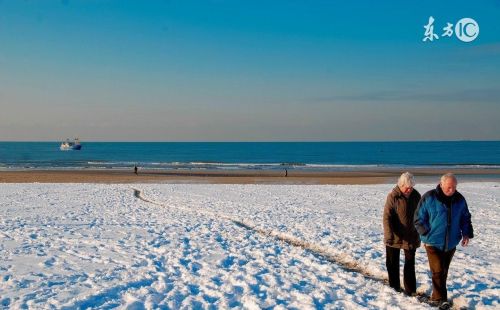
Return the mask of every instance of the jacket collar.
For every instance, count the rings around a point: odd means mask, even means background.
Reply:
[[[398,185],[396,185],[393,189],[393,194],[394,192],[395,196],[398,196],[405,197],[401,191]]]

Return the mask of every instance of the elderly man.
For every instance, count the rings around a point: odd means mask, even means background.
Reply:
[[[443,308],[449,308],[450,306],[447,300],[447,292],[446,283],[449,266],[458,244],[462,239],[461,246],[467,246],[470,238],[473,238],[473,229],[471,221],[471,216],[465,198],[456,190],[457,184],[457,179],[453,174],[449,173],[442,176],[439,185],[434,189],[425,193],[420,202],[416,211],[414,220],[415,226],[421,237],[421,239],[425,246],[432,275],[432,280],[433,288],[430,302]]]
[[[399,263],[400,249],[404,250],[405,259],[404,264],[404,292],[409,295],[415,295],[416,291],[415,260],[415,253],[420,244],[419,236],[413,224],[413,217],[419,201],[421,197],[417,190],[413,189],[415,183],[413,175],[408,172],[404,172],[399,178],[396,187],[388,194],[383,213],[384,240],[386,247],[386,264],[389,280],[389,285],[397,291],[401,291],[400,282],[400,267]]]

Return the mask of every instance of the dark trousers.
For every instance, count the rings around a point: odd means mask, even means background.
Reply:
[[[432,275],[432,280],[433,288],[431,298],[431,300],[442,301],[447,301],[447,290],[446,283],[448,272],[449,267],[454,254],[456,249],[455,248],[449,251],[445,252],[438,249],[432,246],[427,246],[426,244],[425,248],[427,253],[429,264]]]
[[[389,285],[396,290],[401,290],[400,281],[400,267],[399,263],[400,253],[400,249],[386,246],[386,265],[388,273],[389,279]],[[416,292],[415,259],[415,255],[416,249],[408,250],[405,249],[404,252],[405,256],[404,265],[404,269],[403,278],[405,291],[408,295]]]

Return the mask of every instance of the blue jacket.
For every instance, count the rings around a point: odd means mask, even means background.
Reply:
[[[458,244],[464,235],[473,239],[473,229],[471,221],[471,216],[465,199],[459,192],[455,192],[451,197],[450,201],[451,205],[447,206],[445,197],[439,185],[436,189],[429,191],[423,195],[417,207],[415,214],[414,221],[415,227],[421,237],[421,241],[426,244],[433,246],[443,251],[448,251],[454,249]]]

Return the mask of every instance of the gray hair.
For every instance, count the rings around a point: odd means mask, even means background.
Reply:
[[[447,173],[442,176],[441,175],[440,182],[440,183],[444,183],[446,180],[450,179],[454,180],[455,183],[459,183],[457,181],[457,179],[453,173]]]
[[[416,183],[415,182],[413,174],[412,174],[409,172],[404,172],[399,178],[397,184],[400,187],[406,186],[410,187],[414,187]]]

